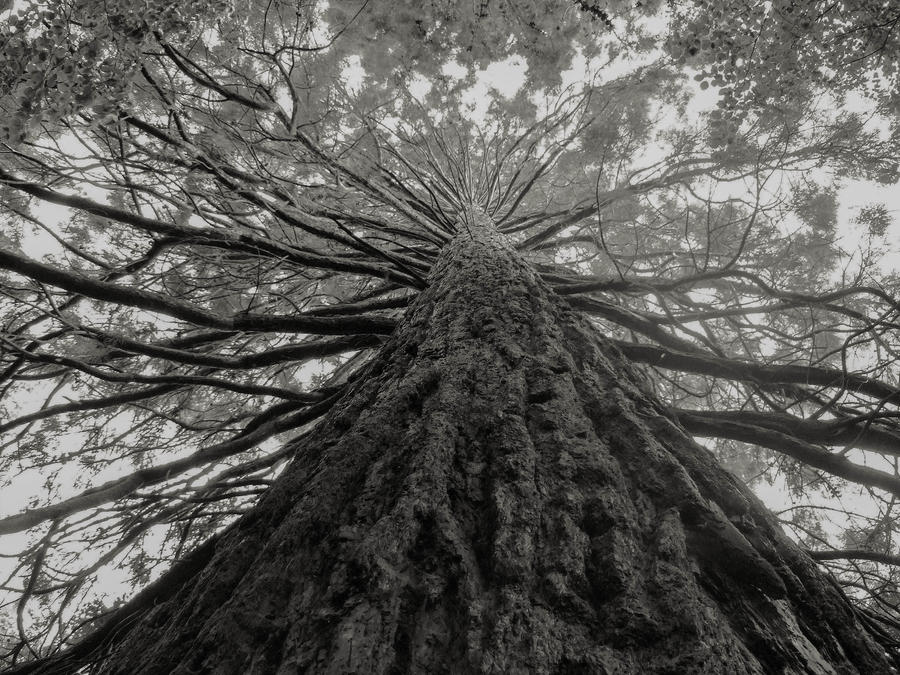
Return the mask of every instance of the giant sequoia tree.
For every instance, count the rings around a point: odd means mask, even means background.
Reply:
[[[30,503],[6,505],[0,528],[8,549],[4,657],[12,672],[193,673],[559,672],[888,673],[900,662],[895,503],[900,493],[895,280],[878,260],[892,218],[883,204],[859,211],[856,251],[836,236],[838,177],[894,182],[898,147],[888,95],[874,99],[866,116],[841,107],[842,81],[812,76],[815,52],[789,51],[805,86],[774,98],[764,62],[788,58],[760,33],[760,52],[715,49],[727,20],[765,26],[755,13],[670,15],[677,36],[649,32],[664,23],[614,3],[392,3],[390,7],[286,2],[118,3],[83,1],[28,4],[0,30],[3,124],[0,253],[0,463],[9,489],[32,485]],[[743,482],[783,485],[794,504],[776,515]],[[692,80],[724,87],[715,110],[697,113]],[[490,74],[502,61],[523,85],[490,94]],[[853,16],[880,36],[886,17],[872,8]],[[889,31],[876,67],[891,62]],[[734,94],[738,79],[755,83],[746,97]],[[796,42],[807,50],[834,28]],[[117,570],[121,592],[103,592]],[[772,2],[773,21],[791,13]]]

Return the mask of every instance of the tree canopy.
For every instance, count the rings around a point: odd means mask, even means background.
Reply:
[[[865,204],[853,223],[839,222],[841,189],[850,179],[890,185],[898,181],[897,10],[876,2],[673,3],[521,2],[187,2],[18,2],[0,29],[0,463],[6,493],[29,494],[28,504],[3,503],[5,657],[8,663],[43,656],[85,635],[107,611],[253,505],[295,454],[304,435],[366,371],[366,362],[427,282],[432,265],[470,206],[481,207],[565,302],[584,313],[640,369],[674,421],[711,446],[726,466],[756,487],[781,486],[790,503],[777,514],[791,533],[836,575],[875,632],[900,640],[896,499],[899,495],[898,278],[887,261],[893,217],[888,204]]]

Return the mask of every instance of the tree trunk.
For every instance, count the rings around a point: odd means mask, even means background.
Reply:
[[[470,215],[460,234],[445,248],[425,290],[350,394],[299,449],[297,458],[257,507],[218,538],[207,564],[128,628],[122,627],[98,672],[123,674],[254,673],[892,673],[885,653],[864,629],[833,582],[789,541],[755,497],[667,417],[623,358],[549,291],[483,215]]]

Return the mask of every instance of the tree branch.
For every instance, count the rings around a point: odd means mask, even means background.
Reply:
[[[852,446],[896,456],[900,456],[900,432],[890,430],[871,424],[866,424],[865,420],[844,420],[840,418],[826,422],[806,420],[788,414],[738,410],[726,411],[701,411],[673,408],[672,412],[680,417],[686,415],[702,419],[710,425],[731,422],[756,426],[786,434],[809,443],[836,446]]]
[[[619,341],[612,341],[628,359],[660,368],[707,375],[714,377],[765,384],[798,384],[825,387],[837,387],[876,398],[883,402],[900,402],[900,389],[879,380],[834,369],[792,365],[763,365],[701,353],[695,348],[693,353],[685,353],[656,346]]]
[[[900,555],[895,555],[862,549],[840,549],[836,550],[807,550],[806,553],[815,560],[822,561],[845,560],[866,560],[891,565],[900,566]]]
[[[325,414],[338,397],[332,397],[295,414],[268,422],[249,433],[238,435],[229,440],[203,448],[185,458],[141,470],[84,491],[80,494],[52,505],[28,510],[24,512],[0,519],[0,535],[24,531],[49,520],[60,520],[78,512],[126,497],[140,488],[161,483],[187,471],[228,457],[255,446],[274,435],[303,425]]]
[[[883,490],[900,497],[900,478],[881,471],[853,463],[840,454],[832,453],[798,439],[782,432],[727,420],[710,420],[690,412],[678,413],[672,412],[675,419],[691,434],[696,436],[726,438],[766,447],[789,456],[810,466],[855,483]]]
[[[240,331],[280,331],[338,335],[364,333],[389,334],[397,323],[394,319],[383,317],[347,317],[271,316],[264,314],[241,314],[230,317],[223,317],[199,308],[194,305],[156,293],[95,280],[63,271],[54,266],[44,264],[0,249],[0,267],[23,275],[42,283],[50,284],[81,295],[108,302],[113,302],[167,315],[201,326]]]

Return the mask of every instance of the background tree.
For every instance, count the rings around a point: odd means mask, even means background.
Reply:
[[[417,5],[318,7],[293,3],[192,4],[192,10],[79,2],[27,8],[3,29],[5,144],[0,176],[3,186],[2,466],[11,483],[40,482],[47,496],[0,520],[2,534],[26,533],[4,588],[14,594],[9,661],[64,671],[111,648],[110,670],[128,669],[128,653],[153,654],[148,670],[173,671],[166,658],[190,662],[149,626],[201,626],[226,592],[208,579],[244,575],[258,548],[267,551],[255,585],[229,596],[238,605],[281,592],[302,551],[305,569],[342,570],[302,606],[310,617],[403,576],[375,544],[396,540],[396,555],[418,575],[394,601],[390,638],[357,635],[356,657],[336,647],[329,667],[371,672],[387,663],[419,670],[478,641],[426,653],[417,646],[462,621],[446,607],[411,629],[416,608],[459,596],[454,612],[473,616],[484,589],[452,587],[461,580],[503,590],[541,566],[540,595],[566,621],[542,623],[533,612],[482,655],[507,671],[520,634],[541,626],[551,662],[591,668],[614,656],[589,650],[576,628],[615,618],[608,644],[642,662],[678,668],[742,655],[747,671],[819,658],[875,668],[895,645],[897,445],[896,280],[877,266],[889,220],[884,206],[860,212],[863,246],[851,259],[836,238],[836,175],[896,181],[896,135],[840,107],[836,88],[812,79],[787,110],[744,100],[723,137],[722,112],[690,116],[692,74],[652,52],[663,36],[649,34],[646,17],[553,4]],[[858,603],[854,613],[753,502],[676,428],[712,442],[719,458],[747,480],[785,482],[797,501],[779,516],[814,557],[832,566]],[[258,624],[203,634],[194,665],[233,649],[227,668],[287,666],[260,635],[286,640],[285,608],[262,605]],[[471,101],[481,72],[503,59],[524,63],[523,87],[480,108]],[[111,569],[143,591],[125,605],[93,588]],[[312,645],[339,625],[357,630],[367,620],[351,612],[307,627]],[[715,654],[685,648],[670,632],[683,623],[710,640]],[[681,655],[638,656],[627,643],[653,635]],[[112,647],[152,603],[160,606],[125,647]],[[527,462],[541,464],[542,496],[525,490]],[[549,448],[565,447],[577,472],[546,464]],[[611,448],[620,468],[601,462],[585,448]],[[561,625],[584,661],[561,651]],[[538,553],[526,534],[549,530]],[[334,494],[354,497],[350,517]],[[60,645],[77,644],[67,656],[50,657]],[[432,503],[443,489],[454,509]],[[705,615],[706,592],[721,613]],[[452,470],[448,443],[463,465]]]

